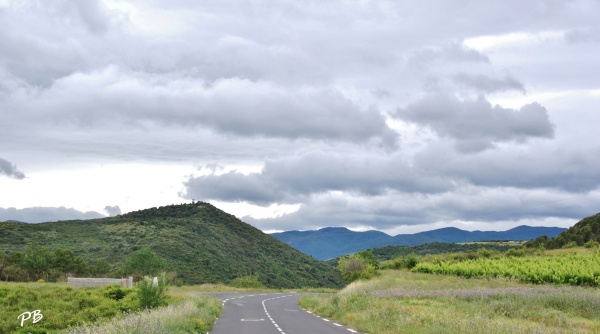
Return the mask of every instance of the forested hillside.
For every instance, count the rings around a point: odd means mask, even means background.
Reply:
[[[540,237],[526,244],[527,247],[537,247],[541,245],[548,249],[555,249],[567,246],[582,246],[587,244],[589,245],[600,242],[600,213],[587,217],[583,219],[570,228],[553,238]]]
[[[51,250],[62,248],[70,249],[90,264],[104,259],[111,264],[111,273],[118,275],[124,260],[136,250],[146,247],[166,259],[168,271],[173,271],[187,284],[228,282],[237,277],[256,274],[264,285],[271,287],[337,287],[342,283],[339,274],[327,264],[312,258],[207,203],[198,202],[193,204],[174,205],[143,210],[108,218],[80,221],[67,221],[32,224],[13,222],[0,223],[0,250],[8,254],[25,251],[28,244],[36,243]]]

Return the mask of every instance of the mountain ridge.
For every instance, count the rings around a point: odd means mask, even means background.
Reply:
[[[452,227],[448,227],[411,234],[400,234],[392,236],[380,231],[372,230],[359,232],[350,230],[344,227],[328,227],[317,230],[303,231],[291,231],[274,233],[270,235],[319,260],[327,260],[371,248],[383,247],[392,245],[413,246],[430,243],[452,243],[497,240],[524,241],[534,239],[542,235],[554,237],[567,229],[556,227],[537,227],[522,225],[505,231],[467,231]]]

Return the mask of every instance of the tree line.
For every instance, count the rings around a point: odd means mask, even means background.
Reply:
[[[31,244],[22,252],[15,252],[10,254],[0,250],[0,281],[23,282],[41,280],[51,282],[66,281],[67,276],[84,277],[105,277],[109,275],[113,277],[119,277],[130,275],[140,278],[146,275],[156,275],[166,268],[166,261],[147,248],[140,249],[132,254],[125,262],[121,268],[116,268],[113,272],[110,264],[105,260],[100,260],[93,263],[87,263],[80,257],[75,255],[71,249],[63,248],[52,250],[37,244]]]
[[[22,252],[15,252],[10,254],[0,250],[0,280],[5,281],[15,281],[19,282],[37,280],[41,279],[45,281],[64,281],[69,274],[79,276],[97,277],[105,275],[111,270],[110,264],[106,260],[101,260],[94,263],[87,263],[80,257],[75,255],[71,249],[63,248],[59,248],[52,251],[37,244],[31,244]]]

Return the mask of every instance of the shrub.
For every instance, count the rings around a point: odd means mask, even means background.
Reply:
[[[403,258],[402,265],[404,268],[410,269],[414,268],[419,262],[419,260],[416,254],[412,253],[413,254],[410,254]]]
[[[118,301],[124,298],[131,290],[129,289],[125,289],[122,287],[118,285],[110,285],[105,288],[106,289],[104,292],[104,296],[113,300]]]
[[[264,288],[264,286],[259,280],[259,276],[255,272],[255,274],[244,276],[238,277],[232,280],[230,284],[232,287],[243,288]]]
[[[137,287],[137,296],[139,300],[139,304],[141,308],[155,308],[159,306],[163,306],[168,305],[166,291],[167,293],[167,288],[165,275],[163,274],[161,278],[158,280],[158,284],[154,285],[153,281],[149,278],[146,278],[138,283]]]
[[[400,269],[402,268],[403,258],[401,257],[397,257],[391,260],[382,262],[380,265],[380,269]]]
[[[507,257],[522,257],[525,255],[525,251],[522,249],[511,249],[507,251],[506,250],[505,255]]]
[[[337,267],[341,274],[343,279],[348,282],[352,282],[359,279],[370,279],[376,275],[376,268],[372,265],[367,262],[367,260],[362,257],[355,255],[343,257],[338,261],[338,267]]]

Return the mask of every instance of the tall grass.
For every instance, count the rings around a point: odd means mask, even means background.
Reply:
[[[301,298],[301,306],[320,315],[334,319],[362,332],[384,334],[415,333],[600,333],[600,292],[593,288],[524,285],[508,279],[466,279],[458,277],[422,274],[403,271],[383,271],[380,277],[372,280],[353,283],[335,295],[325,296],[305,296]]]
[[[118,286],[110,286],[91,288],[72,288],[58,283],[0,283],[0,333],[55,333],[62,331],[77,333],[201,333],[209,330],[220,312],[221,302],[214,297],[201,296],[193,289],[174,289],[175,295],[169,293],[170,306],[153,310],[137,311],[141,303],[136,289],[125,289]],[[24,312],[31,312],[38,309],[44,317],[36,323],[31,320],[25,321],[23,327],[20,326],[21,320],[17,317]]]
[[[127,314],[122,318],[113,320],[106,323],[94,324],[73,328],[60,333],[71,334],[98,334],[102,333],[121,334],[125,334],[134,333],[139,334],[162,333],[206,333],[211,329],[216,319],[220,314],[222,305],[220,300],[216,298],[206,296],[202,296],[180,302],[176,304],[172,304],[166,307]]]

